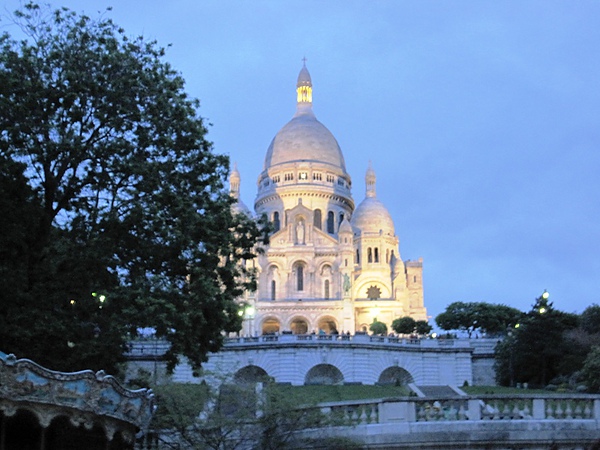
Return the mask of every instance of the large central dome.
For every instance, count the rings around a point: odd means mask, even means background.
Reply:
[[[312,110],[312,84],[309,72],[304,65],[299,75],[297,85],[298,101],[296,114],[277,134],[272,141],[267,151],[264,167],[265,171],[277,165],[294,162],[316,162],[328,164],[345,172],[345,162],[341,150],[337,141],[330,131],[321,123],[317,120]]]

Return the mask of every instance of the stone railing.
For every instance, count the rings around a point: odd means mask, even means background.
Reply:
[[[376,336],[364,334],[349,335],[345,334],[280,334],[276,335],[270,335],[239,337],[229,337],[224,339],[224,349],[274,344],[279,345],[294,344],[345,345],[372,345],[388,347],[425,348],[439,349],[450,348],[470,349],[472,340],[464,339],[444,339],[410,338],[387,336]],[[167,341],[158,339],[141,339],[130,342],[126,356],[130,359],[150,359],[164,355],[168,349],[170,345]]]
[[[412,397],[324,403],[317,406],[330,419],[324,421],[322,428],[298,432],[301,438],[311,438],[315,436],[342,437],[355,441],[369,448],[437,450],[441,448],[448,449],[491,449],[524,448],[535,450],[595,448],[600,439],[600,395],[572,395],[550,396],[524,394],[507,396],[494,395],[420,398]],[[297,448],[313,448],[309,446]]]
[[[333,402],[318,404],[321,411],[331,417],[332,424],[347,425],[396,423],[401,422],[443,422],[509,420],[515,421],[540,420],[591,420],[600,421],[600,396],[594,395],[579,394],[555,396],[529,395],[522,394],[513,396],[499,395],[492,395],[434,398],[425,398],[407,397],[391,399]]]
[[[370,344],[379,345],[402,346],[426,348],[470,348],[469,340],[405,338],[389,336],[377,336],[362,334],[349,335],[345,334],[280,334],[278,335],[266,335],[251,337],[235,337],[225,338],[224,343],[225,347],[251,345],[270,343],[286,344],[291,343],[299,344],[306,343],[315,343],[324,344],[329,343],[336,344]]]

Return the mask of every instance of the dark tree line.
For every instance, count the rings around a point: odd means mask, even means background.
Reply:
[[[600,390],[600,373],[597,369],[600,365],[600,306],[592,305],[580,314],[567,313],[554,308],[548,293],[544,293],[536,299],[530,311],[524,312],[502,305],[497,305],[480,302],[471,303],[459,302],[451,303],[444,312],[436,317],[437,324],[444,330],[454,330],[467,332],[471,336],[476,332],[498,338],[495,354],[496,381],[502,385],[513,386],[519,383],[527,383],[532,386],[544,387],[549,384],[565,384],[575,387],[583,382],[589,390],[596,391]]]
[[[164,50],[155,42],[129,37],[107,17],[92,18],[63,9],[51,11],[30,2],[12,16],[27,38],[18,42],[5,32],[0,37],[0,310],[0,349],[60,370],[101,369],[116,370],[127,341],[138,327],[150,326],[172,343],[168,361],[172,368],[182,354],[196,367],[222,345],[221,331],[237,331],[241,326],[236,297],[254,286],[253,273],[243,263],[254,257],[257,242],[263,234],[258,223],[231,211],[232,200],[225,189],[229,160],[213,152],[204,120],[197,113],[199,102],[186,96],[183,79],[164,59]]]

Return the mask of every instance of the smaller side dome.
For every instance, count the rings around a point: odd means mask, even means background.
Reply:
[[[353,233],[353,230],[351,225],[345,217],[340,225],[338,232],[338,234],[349,233]]]
[[[362,233],[380,233],[393,236],[395,235],[395,229],[393,220],[387,208],[376,197],[376,178],[375,173],[369,161],[369,166],[367,170],[365,178],[366,186],[366,195],[364,200],[357,206],[352,217],[351,223],[354,228]]]
[[[249,217],[253,216],[252,215],[250,210],[243,202],[240,197],[240,189],[241,177],[239,172],[237,168],[237,163],[234,163],[234,167],[230,174],[230,194],[236,201],[231,207],[233,212],[239,214],[243,214]]]

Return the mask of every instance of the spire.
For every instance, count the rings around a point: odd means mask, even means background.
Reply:
[[[366,197],[376,197],[376,177],[375,172],[372,167],[371,161],[369,161],[369,165],[366,174],[365,178],[366,190]]]
[[[230,174],[230,193],[234,198],[239,199],[240,189],[240,183],[241,179],[240,174],[237,168],[237,162],[234,162],[234,167]]]
[[[303,58],[303,66],[299,74],[297,82],[297,97],[298,109],[302,106],[312,106],[312,83],[310,75],[306,67],[306,58]]]

